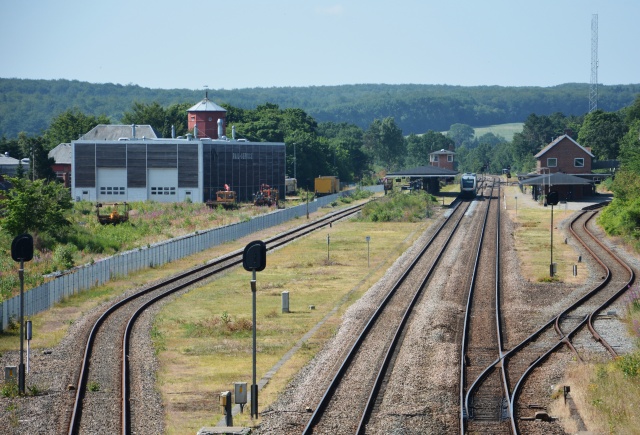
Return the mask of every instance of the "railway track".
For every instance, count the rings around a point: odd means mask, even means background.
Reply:
[[[75,400],[68,428],[68,434],[87,433],[132,433],[136,403],[141,403],[145,398],[136,396],[129,387],[131,364],[129,353],[131,345],[131,332],[139,315],[150,306],[168,296],[205,280],[242,262],[242,251],[239,250],[218,258],[202,266],[197,267],[154,285],[148,287],[111,305],[96,321],[88,335],[77,383]],[[363,206],[357,205],[326,216],[266,240],[268,250],[278,248],[298,238],[359,212]],[[88,390],[95,392],[99,390],[102,394],[87,394]]]
[[[503,352],[500,301],[500,190],[498,185],[496,196],[492,187],[489,197],[489,204],[486,209],[479,243],[477,247],[472,277],[468,293],[461,349],[460,376],[460,433],[481,433],[506,434],[510,433],[510,421],[508,412],[509,394],[505,374],[500,363]]]
[[[456,233],[461,220],[467,213],[471,202],[457,203],[456,208],[442,224],[435,233],[420,249],[418,254],[393,285],[352,344],[319,401],[302,433],[365,433],[368,429],[368,422],[379,422],[378,413],[388,413],[388,403],[385,404],[387,411],[381,411],[385,391],[400,352],[417,303],[423,297],[428,282],[437,269],[439,263],[451,240]]]
[[[587,228],[596,213],[592,211],[584,211],[572,220],[570,227],[571,232],[602,268],[601,282],[583,295],[544,326],[552,324],[556,335],[554,344],[542,343],[538,340],[538,357],[530,363],[517,379],[511,394],[511,411],[517,423],[522,420],[529,425],[532,405],[526,406],[518,401],[520,396],[533,397],[533,393],[527,393],[528,390],[536,390],[535,370],[543,365],[563,345],[568,346],[580,361],[587,360],[594,351],[592,345],[589,351],[577,349],[572,342],[573,338],[582,331],[587,331],[601,345],[599,359],[607,355],[613,359],[618,355],[611,345],[597,332],[594,323],[597,316],[626,291],[636,278],[633,270],[608,248]],[[520,427],[516,426],[516,433],[520,433]]]
[[[572,303],[526,338],[509,350],[503,350],[500,343],[500,357],[488,364],[468,389],[464,407],[461,412],[461,432],[479,433],[486,432],[475,427],[472,418],[478,416],[473,404],[476,397],[488,400],[489,416],[487,420],[499,422],[491,427],[491,433],[520,433],[520,420],[531,421],[533,412],[545,410],[542,400],[535,403],[536,391],[526,394],[529,404],[520,403],[520,397],[527,387],[540,388],[531,377],[535,370],[565,345],[573,351],[578,359],[583,360],[585,356],[572,345],[572,338],[586,327],[593,336],[612,357],[616,356],[615,350],[597,332],[593,323],[600,313],[627,290],[635,278],[632,270],[620,259],[597,239],[587,228],[587,224],[596,213],[586,210],[573,219],[570,229],[573,235],[595,259],[602,269],[602,281],[596,286],[575,299]],[[495,312],[499,313],[500,298],[498,277],[496,281]],[[475,391],[487,384],[494,392],[478,396]],[[502,333],[500,315],[495,317],[497,338]],[[498,400],[499,383],[505,391],[502,398]],[[496,263],[496,276],[499,277],[499,263]],[[509,427],[505,428],[504,421],[510,421]],[[502,383],[496,372],[501,371]]]

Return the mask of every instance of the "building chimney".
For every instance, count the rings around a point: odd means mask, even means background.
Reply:
[[[135,139],[136,137],[136,125],[134,124],[131,125],[132,131],[132,138]]]

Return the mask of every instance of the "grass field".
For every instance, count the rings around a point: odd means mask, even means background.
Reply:
[[[487,133],[492,133],[497,136],[501,136],[510,142],[513,138],[513,135],[516,133],[522,132],[523,127],[523,123],[509,123],[507,124],[503,124],[484,127],[475,127],[475,137],[477,138]]]

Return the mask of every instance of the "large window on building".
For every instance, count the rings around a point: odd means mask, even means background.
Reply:
[[[548,158],[547,161],[547,167],[557,167],[557,158]]]
[[[584,166],[584,158],[575,158],[574,161],[574,166],[576,167],[583,168]]]
[[[431,162],[438,162],[438,155],[432,155],[430,156],[431,158]]]

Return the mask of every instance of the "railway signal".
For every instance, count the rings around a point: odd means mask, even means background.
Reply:
[[[555,272],[554,270],[553,255],[553,206],[558,204],[559,196],[557,191],[550,191],[547,196],[546,203],[551,206],[551,225],[550,229],[551,237],[550,244],[551,242],[550,249],[550,277],[553,277]]]
[[[33,260],[33,237],[29,234],[22,234],[15,237],[12,242],[11,249],[11,255],[13,260],[20,263],[19,273],[20,289],[20,357],[18,385],[20,394],[25,394],[25,383],[24,348],[24,298],[23,294],[24,290],[24,262]]]
[[[252,328],[253,346],[253,351],[252,353],[253,363],[251,393],[251,418],[258,418],[258,386],[256,380],[256,272],[264,270],[266,266],[266,243],[259,240],[248,243],[243,252],[243,266],[245,270],[252,272],[251,288],[252,292],[252,316],[253,324]]]

